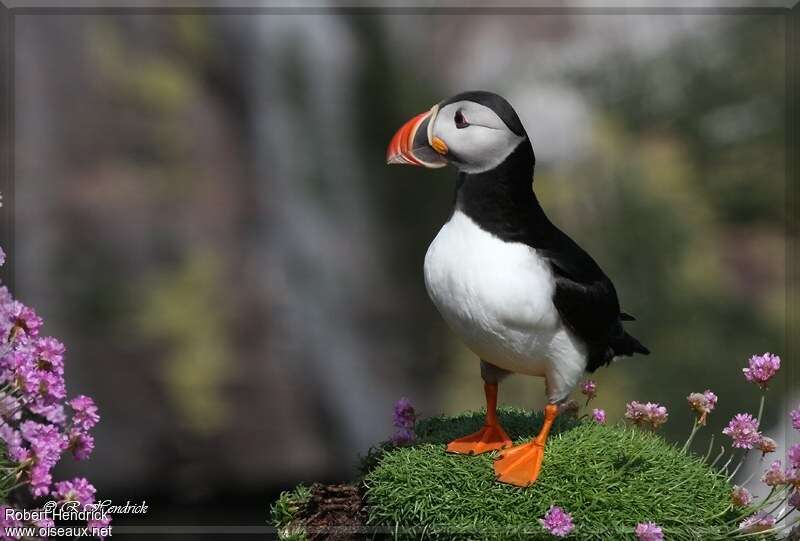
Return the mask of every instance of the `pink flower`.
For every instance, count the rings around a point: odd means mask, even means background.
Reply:
[[[32,520],[32,524],[39,528],[51,528],[55,527],[55,523],[53,519],[46,516],[48,512],[42,509],[38,509],[40,517]]]
[[[788,502],[789,507],[796,509],[800,509],[800,490],[795,489],[789,497]]]
[[[51,405],[67,396],[63,375],[63,367],[59,367],[53,362],[46,360],[39,356],[37,349],[32,343],[26,343],[13,352],[9,367],[11,371],[10,378],[13,385],[22,395],[26,402],[44,405]]]
[[[34,497],[38,497],[46,495],[48,492],[52,483],[51,468],[48,464],[42,463],[35,463],[31,468],[29,474],[29,488]]]
[[[29,442],[37,463],[43,463],[53,466],[57,463],[63,451],[66,447],[66,439],[56,425],[44,424],[38,423],[34,421],[24,421],[20,426],[20,431],[23,438]]]
[[[740,448],[751,449],[761,441],[761,435],[758,431],[759,425],[758,421],[750,414],[736,414],[722,433],[729,436],[733,439],[733,447]]]
[[[717,402],[718,398],[712,391],[708,390],[702,393],[692,393],[686,398],[689,404],[691,409],[698,413],[699,417],[697,422],[701,425],[705,425],[707,416],[714,408]]]
[[[775,375],[780,368],[781,358],[768,352],[761,355],[755,355],[751,356],[748,362],[748,367],[743,369],[746,380],[757,384],[765,391],[768,383]]]
[[[89,430],[95,426],[99,421],[100,417],[98,413],[98,409],[94,402],[90,397],[83,395],[79,395],[68,402],[74,412],[73,419],[73,423],[85,430]],[[413,406],[411,410],[413,415]]]
[[[6,518],[7,510],[12,509],[10,506],[4,504],[0,504],[0,539],[15,539],[8,535],[7,536],[8,532],[7,528],[12,528],[21,526],[23,524],[21,522],[13,518],[13,515],[9,514],[9,518]]]
[[[44,418],[51,423],[56,425],[63,426],[66,420],[66,416],[64,412],[64,407],[61,403],[46,404],[42,402],[39,402],[28,405],[30,411]]]
[[[606,412],[602,409],[595,408],[592,412],[592,418],[596,423],[601,424],[605,424],[606,420]]]
[[[394,415],[393,423],[397,430],[392,439],[393,443],[400,445],[411,443],[415,438],[414,428],[416,416],[415,410],[412,404],[408,398],[402,397],[396,403],[394,407]]]
[[[94,448],[94,438],[88,433],[80,429],[74,428],[70,431],[69,438],[68,449],[73,455],[76,460],[85,460],[90,456]]]
[[[22,462],[28,458],[29,458],[29,453],[23,446],[23,439],[19,431],[13,428],[6,423],[2,423],[0,426],[0,439],[5,442],[7,451],[10,458],[16,462]]]
[[[559,507],[555,506],[551,506],[545,515],[543,519],[539,519],[540,524],[552,535],[556,537],[566,537],[574,528],[571,515]]]
[[[88,432],[99,420],[96,406],[90,398],[81,395],[69,402],[74,414],[68,424],[65,412],[66,386],[64,380],[64,346],[58,339],[38,335],[43,322],[33,309],[14,299],[9,289],[0,283],[0,386],[5,389],[0,395],[0,441],[9,472],[25,485],[35,498],[57,493],[62,498],[86,501],[94,498],[94,488],[83,478],[53,484],[53,470],[67,448],[79,459],[88,457],[95,444]],[[52,525],[52,520],[34,521],[34,525],[41,527]],[[0,526],[0,539],[5,539],[7,535]],[[0,248],[0,265],[5,257]]]
[[[766,454],[774,452],[777,448],[777,443],[771,438],[762,435],[760,440],[757,445],[758,449],[762,452],[762,456],[765,456]]]
[[[768,486],[773,487],[783,485],[787,482],[786,476],[782,468],[781,460],[777,460],[772,463],[762,476],[762,481]]]
[[[97,519],[88,519],[87,526],[91,535],[95,530],[102,531],[102,529],[108,527],[111,522],[111,518],[108,514],[104,514],[101,518]],[[101,540],[106,538],[98,535]]]
[[[39,369],[52,372],[63,375],[64,371],[64,366],[63,359],[65,351],[65,347],[61,342],[54,338],[50,337],[37,337],[31,345],[34,358]]]
[[[23,422],[20,426],[20,432],[23,439],[30,444],[30,454],[23,449],[24,455],[15,457],[16,459],[31,460],[32,464],[28,473],[29,487],[33,495],[38,497],[44,495],[48,492],[52,482],[51,471],[60,458],[63,451],[66,447],[66,439],[56,425],[43,424],[28,420]]]
[[[790,414],[793,428],[797,430],[800,430],[800,408],[797,409],[793,410],[792,410]]]
[[[793,486],[796,489],[800,490],[800,469],[794,468],[795,469],[789,468],[785,471],[786,483]]]
[[[596,396],[596,382],[593,380],[585,380],[581,385],[581,393],[587,396],[587,401],[590,400]]]
[[[775,524],[775,518],[771,515],[764,512],[760,512],[747,518],[739,525],[739,529],[744,533],[755,533],[764,531],[773,528]]]
[[[33,309],[18,301],[13,301],[10,308],[9,313],[11,325],[11,329],[7,340],[11,342],[23,335],[29,337],[33,337],[37,336],[43,322]]]
[[[731,499],[733,504],[738,507],[744,507],[749,506],[752,501],[752,495],[747,488],[738,486],[734,486],[731,495]]]
[[[638,523],[634,531],[639,541],[661,541],[664,539],[662,529],[653,522]]]
[[[413,442],[417,438],[413,430],[404,428],[398,428],[390,440],[396,445],[405,445]]]
[[[52,495],[55,498],[60,501],[77,501],[83,506],[94,503],[96,490],[95,487],[84,478],[75,478],[70,481],[63,481],[56,483]]]
[[[791,446],[788,451],[788,459],[790,463],[792,468],[800,469],[800,443]]]
[[[635,401],[626,404],[626,410],[625,417],[639,426],[644,425],[649,425],[656,429],[667,421],[668,415],[666,408],[656,403],[649,403],[643,404]]]

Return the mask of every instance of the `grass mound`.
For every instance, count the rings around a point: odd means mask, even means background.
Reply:
[[[387,444],[378,445],[362,461],[363,480],[354,485],[363,495],[363,509],[359,515],[367,518],[363,530],[376,533],[365,537],[383,538],[382,533],[401,538],[553,540],[538,522],[552,504],[571,512],[576,527],[567,539],[579,541],[635,540],[633,530],[638,522],[654,521],[664,529],[665,538],[671,541],[712,541],[730,538],[730,484],[699,457],[682,452],[656,434],[622,425],[602,426],[561,416],[556,420],[545,453],[545,462],[537,483],[528,488],[519,488],[495,482],[492,465],[495,453],[473,456],[446,454],[443,447],[446,442],[477,430],[483,424],[484,412],[469,412],[453,417],[438,417],[419,421],[416,426],[417,440],[413,446],[397,447]],[[272,508],[273,521],[282,539],[326,539],[315,523],[340,524],[345,517],[324,514],[316,500],[324,500],[325,492],[301,486],[282,495]],[[505,407],[498,412],[501,423],[516,444],[531,439],[539,431],[543,415]]]
[[[546,449],[544,466],[536,485],[523,489],[495,482],[492,467],[493,453],[476,456],[462,456],[444,453],[443,443],[478,429],[483,419],[483,413],[472,412],[460,416],[425,420],[418,424],[419,441],[413,446],[387,449],[373,460],[364,480],[369,524],[394,532],[400,537],[433,537],[481,539],[554,539],[537,523],[551,505],[557,505],[572,513],[576,528],[568,539],[587,540],[634,539],[633,530],[637,522],[652,521],[663,527],[666,538],[671,540],[726,539],[730,485],[698,457],[684,454],[657,435],[622,425],[606,426],[562,420],[555,426]],[[500,413],[501,421],[515,443],[532,438],[541,426],[541,415],[505,408]]]

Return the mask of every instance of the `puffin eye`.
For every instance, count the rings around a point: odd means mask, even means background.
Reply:
[[[463,113],[460,110],[455,113],[454,120],[455,124],[458,129],[462,129],[467,127],[469,125],[464,117]]]

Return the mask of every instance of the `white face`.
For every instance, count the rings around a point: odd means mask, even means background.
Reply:
[[[504,161],[508,156],[525,138],[512,132],[505,123],[492,109],[471,101],[459,101],[447,105],[439,109],[428,132],[429,143],[433,143],[433,138],[438,138],[447,145],[449,159],[459,170],[469,173],[478,173],[492,169]]]

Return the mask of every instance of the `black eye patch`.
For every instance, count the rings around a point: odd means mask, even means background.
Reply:
[[[469,124],[464,117],[463,113],[460,110],[455,113],[454,120],[457,129],[461,129],[466,128]]]

